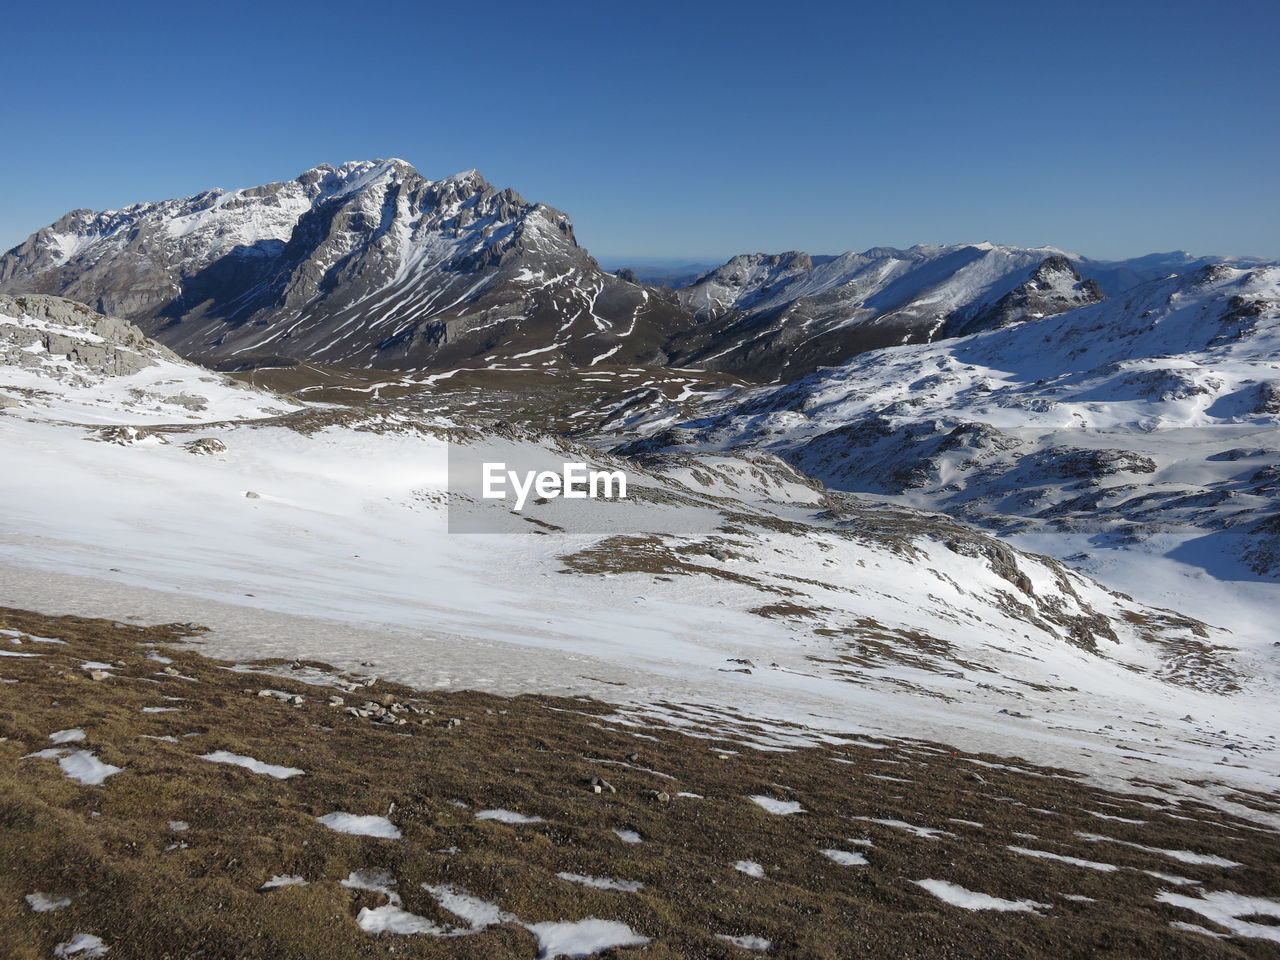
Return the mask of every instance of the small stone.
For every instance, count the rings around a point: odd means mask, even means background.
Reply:
[[[179,676],[180,672],[175,668],[171,666],[164,667],[162,672],[170,676]]]
[[[244,492],[244,497],[251,499],[260,499],[261,495],[254,491],[250,490]]]
[[[109,672],[101,670],[91,670],[88,675],[92,680],[99,681],[108,679],[112,676]]]

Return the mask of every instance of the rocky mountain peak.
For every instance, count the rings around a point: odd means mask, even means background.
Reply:
[[[675,305],[604,273],[577,243],[569,216],[543,204],[530,203],[514,190],[497,188],[473,169],[431,181],[402,159],[382,159],[318,165],[293,179],[234,191],[212,190],[181,199],[135,205],[122,211],[74,211],[0,258],[0,292],[53,294],[81,301],[102,312],[128,319],[187,357],[222,364],[250,364],[282,358],[361,366],[422,368],[464,362],[479,354],[524,353],[533,347],[552,360],[567,343],[581,363],[606,354],[625,361],[651,355],[668,334],[649,329],[648,315],[667,332],[683,316]],[[614,324],[634,335],[638,346],[619,351]]]

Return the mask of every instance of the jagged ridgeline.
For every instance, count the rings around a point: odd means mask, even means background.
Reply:
[[[319,166],[294,180],[231,192],[214,190],[183,199],[135,205],[116,212],[73,211],[0,259],[0,290],[52,293],[87,303],[104,314],[123,317],[185,356],[204,361],[250,363],[276,358],[384,368],[443,367],[491,355],[510,359],[533,350],[583,365],[608,356],[619,363],[656,358],[660,346],[683,322],[675,301],[605,273],[577,243],[566,215],[492,186],[473,170],[432,182],[400,160]]]
[[[77,300],[106,315],[124,318],[183,356],[223,368],[298,361],[393,370],[444,369],[466,364],[672,364],[731,372],[752,379],[788,379],[878,347],[931,340],[1074,309],[1131,284],[1199,263],[1179,254],[1109,265],[1068,256],[1052,248],[1025,249],[984,244],[873,250],[826,258],[797,253],[741,256],[677,290],[638,283],[632,272],[606,273],[577,241],[567,215],[491,185],[474,170],[432,181],[401,160],[318,166],[293,180],[234,191],[212,190],[181,199],[136,204],[117,211],[74,210],[0,258],[0,294],[45,293]]]

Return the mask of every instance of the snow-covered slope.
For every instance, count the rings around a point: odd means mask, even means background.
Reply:
[[[879,351],[784,386],[741,393],[706,411],[706,416],[674,427],[660,419],[630,425],[647,435],[629,450],[760,448],[773,451],[833,488],[888,496],[964,517],[1064,556],[1085,550],[1077,560],[1085,566],[1112,547],[1130,551],[1127,567],[1138,582],[1152,573],[1133,552],[1174,559],[1219,581],[1277,580],[1280,566],[1280,265],[1242,269],[1215,264],[1185,276],[1147,283],[1104,303],[967,337]],[[1225,616],[1232,604],[1209,590]],[[1259,620],[1260,640],[1271,627]]]
[[[233,191],[212,190],[188,198],[141,204],[110,212],[74,211],[0,258],[0,293],[49,293],[72,298],[134,323],[184,356],[234,365],[281,358],[384,368],[442,367],[482,358],[525,356],[588,363],[605,356],[623,362],[656,355],[658,347],[686,318],[671,296],[605,274],[576,242],[567,216],[544,205],[528,203],[512,190],[497,190],[473,170],[431,182],[402,160],[385,160],[318,166],[292,181]]]
[[[181,359],[170,350],[148,339],[130,323],[95,313],[80,303],[51,296],[32,295],[15,297],[0,296],[0,408],[23,417],[123,425],[162,422],[202,422],[270,417],[298,409],[301,404],[264,391],[252,389]]]
[[[1275,773],[1266,661],[1234,648],[1232,635],[1181,615],[1136,604],[1047,558],[1026,554],[942,516],[827,492],[770,454],[659,457],[629,466],[631,494],[623,502],[551,500],[516,516],[502,503],[472,503],[510,536],[449,534],[446,471],[450,444],[488,459],[536,458],[617,463],[568,441],[422,419],[384,404],[377,412],[315,406],[272,419],[155,423],[95,444],[113,410],[120,425],[136,421],[127,372],[99,377],[100,403],[78,422],[65,410],[56,420],[19,406],[0,415],[0,454],[6,466],[6,495],[0,503],[0,559],[6,566],[3,602],[16,602],[50,578],[74,578],[74,596],[165,597],[166,618],[205,620],[243,609],[242,625],[266,614],[305,617],[308,629],[287,634],[240,629],[207,649],[245,658],[275,655],[312,657],[348,667],[371,662],[382,675],[415,683],[585,690],[650,706],[675,700],[807,723],[815,727],[924,736],[1114,774],[1149,773],[1152,759],[1193,780],[1206,774],[1266,787]],[[1226,742],[1234,743],[1248,763],[1222,762]],[[350,630],[378,633],[376,642],[352,644]],[[1146,722],[1162,727],[1159,743],[1150,738]],[[1117,727],[1118,710],[1136,723]]]

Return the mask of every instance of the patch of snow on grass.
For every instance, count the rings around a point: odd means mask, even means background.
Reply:
[[[426,918],[410,913],[397,904],[388,903],[376,908],[362,908],[357,915],[356,922],[360,929],[371,934],[390,933],[403,935],[428,934],[439,936],[448,936],[450,932]]]
[[[798,801],[786,801],[763,795],[752,795],[748,798],[770,813],[778,815],[789,815],[806,812],[803,807]]]
[[[647,944],[650,939],[637,933],[625,924],[615,921],[588,918],[583,920],[570,922],[548,922],[525,925],[538,941],[539,949],[538,960],[553,960],[558,957],[585,957],[609,948]]]
[[[968,910],[990,910],[1010,912],[1034,912],[1040,908],[1049,909],[1050,905],[1030,900],[1008,900],[973,891],[950,882],[932,879],[925,879],[914,882],[936,897],[951,905]]]
[[[73,899],[69,896],[52,895],[41,892],[36,892],[25,896],[25,900],[34,912],[49,912],[59,910],[70,905]]]
[[[1096,818],[1105,820],[1114,821],[1132,824],[1146,824],[1146,820],[1128,818],[1120,816],[1108,814],[1090,810],[1084,810],[1084,812]]]
[[[622,842],[633,844],[643,843],[643,839],[639,833],[628,829],[614,828],[613,832]]]
[[[1262,897],[1244,895],[1228,891],[1205,891],[1197,898],[1162,890],[1155,896],[1157,901],[1193,911],[1229,930],[1236,936],[1280,942],[1280,925],[1269,923],[1256,923],[1242,918],[1251,916],[1264,917],[1280,920],[1280,901]]]
[[[1177,885],[1196,885],[1199,881],[1177,875],[1167,874],[1162,872],[1150,870],[1143,870],[1142,872],[1159,880]]]
[[[756,951],[767,951],[772,949],[773,945],[772,941],[756,936],[747,935],[743,936],[734,936],[723,934],[715,934],[717,938],[744,949]]]
[[[851,819],[875,823],[899,829],[927,839],[936,839],[940,836],[957,837],[954,833],[936,828],[923,827],[898,820],[858,816]]]
[[[748,860],[740,860],[735,863],[735,869],[748,875],[757,878],[762,878],[766,875],[763,866],[757,862]]]
[[[1195,933],[1219,939],[1228,939],[1229,935],[1212,931],[1200,925],[1181,921],[1174,921],[1170,923],[1170,927],[1181,931]]]
[[[577,874],[568,872],[560,872],[555,875],[564,880],[598,889],[628,892],[636,892],[644,888],[644,883],[637,881],[631,881]]]
[[[107,777],[122,772],[123,768],[101,762],[92,752],[81,750],[60,759],[58,764],[67,776],[85,785],[101,785]]]
[[[379,869],[352,870],[348,877],[338,882],[341,887],[379,893],[389,897],[396,903],[400,902],[399,896],[395,889],[396,885],[395,879],[388,871]]]
[[[85,735],[83,730],[73,728],[58,731],[49,735],[49,739],[56,744],[61,744],[81,741],[85,739]]]
[[[840,865],[847,866],[859,866],[868,865],[868,861],[862,854],[836,849],[823,849],[820,852],[829,859]]]
[[[78,958],[78,960],[90,960],[102,957],[108,953],[110,948],[98,937],[92,934],[78,933],[70,940],[57,944],[53,949],[53,957],[62,960],[69,958]]]
[[[1146,852],[1159,854],[1192,865],[1216,866],[1228,868],[1243,866],[1242,864],[1216,855],[1199,854],[1191,851],[1157,848],[1105,836],[1082,832],[1076,832],[1077,836],[1087,841],[1116,843]]]
[[[356,916],[356,923],[364,932],[373,934],[390,933],[405,935],[425,934],[448,937],[452,932],[427,919],[404,910],[401,898],[395,888],[395,880],[388,871],[373,869],[354,871],[339,884],[347,888],[378,893],[387,897],[388,902],[376,908],[363,907]]]
[[[1050,852],[1031,849],[1018,846],[1010,845],[1007,849],[1026,856],[1060,862],[1104,872],[1112,872],[1119,869],[1116,865],[1086,860],[1057,854]]]
[[[422,888],[434,897],[442,908],[463,920],[470,926],[470,932],[475,932],[496,924],[510,922],[518,922],[518,918],[502,910],[495,904],[475,896],[460,888],[449,885],[435,885],[423,884]]]
[[[264,774],[279,779],[285,779],[305,773],[302,769],[264,763],[253,758],[219,750],[201,756],[200,758],[217,763],[239,766],[258,774]]]
[[[355,835],[368,836],[390,839],[401,839],[400,829],[384,817],[375,815],[359,815],[338,811],[316,818],[319,822],[337,832]]]
[[[499,808],[481,811],[475,814],[477,819],[495,821],[512,824],[526,824],[543,822],[543,818],[535,815],[526,815],[504,809]]]
[[[291,886],[297,886],[306,885],[307,881],[302,877],[298,875],[275,875],[260,885],[259,890],[268,890]]]

